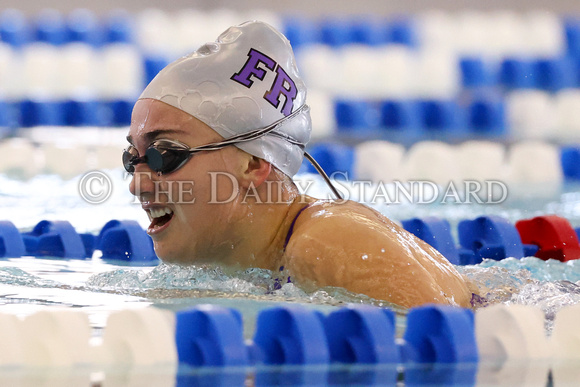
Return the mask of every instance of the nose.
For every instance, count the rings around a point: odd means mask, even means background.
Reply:
[[[146,163],[142,163],[135,166],[135,170],[130,183],[129,187],[130,193],[139,198],[145,195],[149,195],[154,193],[154,189],[155,187],[153,179],[155,179],[156,173],[152,171]]]

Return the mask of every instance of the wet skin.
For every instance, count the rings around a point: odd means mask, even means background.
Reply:
[[[220,150],[198,153],[179,170],[159,176],[145,164],[138,164],[129,190],[139,198],[148,216],[166,215],[152,220],[148,232],[152,238],[157,255],[166,262],[191,264],[211,262],[237,268],[258,267],[276,271],[283,265],[296,283],[343,287],[351,291],[404,306],[413,306],[428,303],[438,303],[469,306],[471,294],[464,279],[441,254],[379,213],[363,205],[349,201],[344,203],[321,201],[300,194],[292,181],[266,162],[231,146]],[[141,156],[155,139],[178,140],[192,147],[219,141],[223,138],[202,122],[182,111],[159,101],[144,99],[135,104],[129,139]],[[308,205],[295,222],[294,231],[286,249],[284,245],[291,224],[300,210]]]

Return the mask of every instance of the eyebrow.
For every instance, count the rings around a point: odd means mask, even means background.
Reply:
[[[163,135],[181,133],[185,133],[185,131],[176,129],[159,129],[157,130],[153,130],[148,132],[144,134],[144,138],[145,142],[149,144],[159,137]],[[131,135],[128,135],[126,138],[129,143],[133,145],[133,139]]]

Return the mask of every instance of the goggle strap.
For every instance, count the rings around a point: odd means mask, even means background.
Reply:
[[[231,137],[221,142],[205,145],[203,145],[189,150],[193,153],[198,151],[207,150],[215,150],[220,149],[226,146],[233,145],[238,143],[251,141],[270,133],[279,137],[283,138],[291,143],[300,147],[303,149],[305,145],[287,135],[273,131],[284,122],[293,118],[305,109],[307,105],[303,105],[288,116],[285,117],[264,128],[259,129]]]
[[[338,200],[344,200],[342,195],[340,193],[332,183],[330,179],[326,173],[318,163],[308,152],[304,151],[304,155],[306,159],[310,162],[325,181],[326,183],[332,191]]]

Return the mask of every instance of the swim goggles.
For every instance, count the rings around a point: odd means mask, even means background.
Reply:
[[[268,134],[280,137],[304,150],[305,145],[289,136],[279,132],[273,131],[285,121],[292,118],[305,109],[307,105],[302,105],[298,110],[266,127],[231,137],[223,141],[203,145],[191,148],[187,145],[177,140],[161,139],[153,141],[143,156],[139,156],[137,149],[132,144],[124,150],[122,158],[123,165],[126,171],[132,174],[135,170],[135,166],[139,164],[146,163],[151,169],[159,174],[168,174],[174,172],[186,164],[189,159],[196,153],[204,151],[209,151],[218,150],[231,145],[254,140]],[[332,184],[328,176],[320,166],[308,152],[304,151],[304,155],[312,164],[329,186],[338,199],[342,199],[341,195]]]

